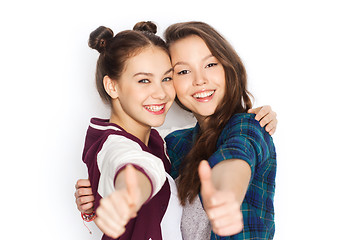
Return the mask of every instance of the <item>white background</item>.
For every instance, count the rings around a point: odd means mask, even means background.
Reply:
[[[84,137],[91,116],[108,117],[108,111],[101,102],[94,85],[95,64],[98,54],[87,46],[88,34],[101,24],[111,28],[116,32],[132,28],[137,21],[152,20],[157,23],[160,35],[168,25],[180,21],[199,20],[209,23],[222,33],[235,47],[247,68],[251,92],[255,97],[255,106],[269,104],[278,114],[279,125],[274,138],[278,154],[277,188],[275,201],[276,213],[276,240],[303,239],[359,239],[359,153],[360,143],[359,139],[360,25],[360,7],[353,1],[160,1],[36,1],[1,1],[0,6],[0,55],[1,83],[0,87],[1,143],[1,239],[100,239],[94,225],[88,225],[95,233],[91,236],[84,227],[74,202],[74,185],[77,178],[87,178],[86,168],[81,159]],[[189,119],[178,121],[180,113],[173,110],[165,125],[185,125]]]

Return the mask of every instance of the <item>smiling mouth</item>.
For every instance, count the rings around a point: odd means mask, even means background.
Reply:
[[[215,90],[211,90],[213,91],[208,91],[196,93],[193,95],[192,96],[197,99],[202,99],[210,97],[214,94]]]
[[[150,112],[156,114],[162,114],[165,110],[165,104],[160,104],[162,105],[148,105],[144,106],[145,109]]]

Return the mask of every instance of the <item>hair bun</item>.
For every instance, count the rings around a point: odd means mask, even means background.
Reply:
[[[157,25],[150,21],[141,21],[143,22],[138,22],[133,28],[133,30],[149,32],[155,34],[156,34],[157,30]]]
[[[104,52],[107,44],[109,40],[113,38],[113,31],[109,28],[102,26],[100,26],[90,34],[88,44],[90,48],[95,49],[100,53]]]

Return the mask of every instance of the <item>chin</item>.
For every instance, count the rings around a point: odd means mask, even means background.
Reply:
[[[214,111],[201,111],[197,114],[203,117],[208,117],[214,114],[215,113],[215,109]]]
[[[155,121],[151,123],[151,126],[154,127],[159,127],[163,125],[165,121],[165,119],[161,121]]]

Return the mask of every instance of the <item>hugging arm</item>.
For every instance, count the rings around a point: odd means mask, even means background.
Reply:
[[[265,130],[271,135],[273,135],[275,133],[278,121],[276,117],[277,117],[276,111],[275,113],[268,104],[264,106],[253,109],[250,109],[249,108],[248,113],[252,113],[256,114],[255,119],[260,122],[261,127],[264,127],[265,125]]]
[[[89,214],[93,212],[94,200],[94,196],[92,192],[90,181],[89,179],[79,179],[76,184],[75,186],[76,190],[74,195],[75,197],[75,201],[77,205],[78,210],[82,213],[84,213]]]

